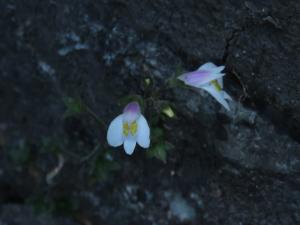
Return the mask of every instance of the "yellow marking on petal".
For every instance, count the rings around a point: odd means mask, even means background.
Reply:
[[[138,128],[137,123],[135,120],[132,124],[131,122],[130,131],[131,135],[134,136],[137,132],[137,126]]]
[[[123,123],[123,134],[124,136],[128,136],[129,134],[130,133],[133,137],[137,132],[137,122],[135,121],[131,123],[124,122],[126,123]]]
[[[123,124],[123,132],[124,136],[128,136],[130,128],[128,123],[126,122],[124,123]]]
[[[222,89],[222,88],[218,82],[217,80],[214,80],[210,82],[219,93]]]

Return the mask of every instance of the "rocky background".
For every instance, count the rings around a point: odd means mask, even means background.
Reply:
[[[193,224],[198,225],[300,225],[300,220],[300,43],[300,2],[296,0],[237,1],[231,0],[158,0],[154,1],[120,0],[5,0],[0,0],[0,201],[0,225],[73,225],[77,224],[90,225],[141,225]],[[127,156],[122,149],[112,149],[106,145],[106,130],[110,121],[119,114],[126,103],[134,98],[142,102],[145,115],[150,122],[152,130],[152,145],[150,150],[137,149],[131,157]],[[180,72],[193,70],[207,61],[226,66],[225,88],[235,100],[230,103],[231,111],[226,111],[210,96],[203,92],[198,93],[175,81]]]

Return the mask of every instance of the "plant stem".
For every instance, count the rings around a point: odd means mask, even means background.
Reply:
[[[87,106],[86,105],[86,109],[89,114],[98,122],[104,127],[102,128],[106,128],[106,126],[104,122],[99,118],[98,117],[95,113],[96,112],[94,112]]]

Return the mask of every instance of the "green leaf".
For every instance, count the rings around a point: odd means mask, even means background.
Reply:
[[[60,142],[62,141],[58,139],[53,137],[45,137],[43,138],[42,139],[40,149],[41,152],[46,153],[52,152],[53,153],[60,153],[61,151]]]
[[[96,161],[91,171],[91,174],[90,174],[93,181],[102,180],[103,180],[107,179],[110,174],[111,176],[111,173],[120,169],[120,165],[116,162],[110,159],[106,159],[108,158],[104,156],[100,156]]]
[[[171,149],[172,146],[168,143],[166,142],[162,142],[155,145],[147,151],[147,156],[151,158],[156,158],[160,160],[165,163],[166,163],[167,156],[167,152]]]
[[[36,195],[36,196],[29,197],[26,201],[26,204],[30,205],[33,209],[33,212],[36,214],[49,214],[51,210],[49,205],[47,203],[44,196],[40,195]]]
[[[179,77],[182,73],[183,75],[184,70],[181,65],[177,65],[175,69],[175,71],[173,75],[169,78],[166,81],[168,86],[172,88],[183,86],[184,86],[183,82],[178,79],[178,75]]]
[[[84,103],[79,99],[75,99],[71,97],[65,97],[64,96],[63,101],[67,109],[66,110],[64,114],[64,117],[75,116],[84,112],[86,112],[87,109]]]
[[[18,146],[14,148],[9,151],[9,156],[10,158],[13,162],[14,163],[18,165],[23,165],[29,162],[30,156],[30,149],[28,145],[27,145],[25,141],[21,141]]]
[[[153,142],[155,143],[163,141],[164,137],[164,133],[163,129],[159,128],[155,127],[157,128],[153,128],[152,131],[151,137],[152,141]]]

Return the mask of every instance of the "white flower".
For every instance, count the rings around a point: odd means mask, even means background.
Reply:
[[[221,104],[228,110],[230,110],[228,103],[226,100],[232,100],[232,99],[223,89],[223,76],[226,74],[221,72],[226,67],[222,66],[217,67],[214,63],[208,62],[201,66],[200,66],[198,70],[191,72],[185,73],[178,77],[178,79],[182,80],[187,85],[206,90],[209,93]]]
[[[148,124],[145,118],[141,113],[139,104],[136,102],[131,102],[124,108],[123,113],[115,118],[110,124],[107,133],[107,140],[109,145],[115,147],[122,146],[120,145],[124,144],[124,149],[127,154],[131,155],[133,152],[137,143],[144,148],[148,148],[150,144],[150,129]]]

